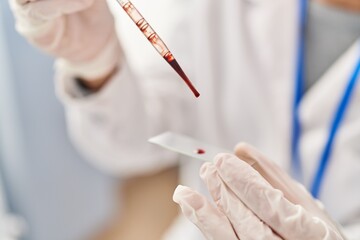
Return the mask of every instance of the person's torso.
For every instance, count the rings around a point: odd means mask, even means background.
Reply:
[[[299,13],[297,0],[249,1],[230,0],[221,2],[212,0],[184,1],[173,0],[164,2],[160,0],[150,2],[134,1],[168,46],[200,91],[201,97],[195,101],[185,88],[179,88],[188,99],[189,107],[185,120],[187,128],[183,131],[206,142],[230,149],[240,141],[245,141],[257,147],[284,168],[289,169],[291,152],[292,110],[296,67]],[[360,42],[343,56],[323,74],[317,75],[319,79],[306,93],[300,106],[300,117],[303,129],[300,146],[305,183],[309,188],[319,161],[319,155],[323,149],[334,113],[359,56]],[[356,217],[351,216],[351,210],[359,209],[360,195],[353,192],[360,175],[359,147],[354,144],[360,140],[360,128],[355,120],[360,118],[360,112],[356,107],[360,100],[360,88],[358,84],[344,121],[338,135],[331,162],[320,197],[330,212],[337,220],[343,221]],[[124,14],[117,14],[119,35],[129,64],[138,77],[144,79],[144,85],[157,85],[161,92],[164,81],[181,82],[178,77],[150,46]],[[193,177],[194,187],[198,184],[196,167],[188,167],[186,175]],[[345,197],[339,198],[339,192]]]

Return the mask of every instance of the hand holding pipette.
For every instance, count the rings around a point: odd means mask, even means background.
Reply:
[[[58,66],[61,65],[62,72],[66,72],[66,74],[82,78],[87,80],[91,80],[103,77],[107,75],[116,68],[119,59],[121,55],[120,44],[116,34],[113,17],[105,0],[66,0],[60,1],[50,0],[44,1],[34,0],[30,1],[18,0],[10,0],[10,4],[16,19],[16,27],[19,33],[26,37],[30,42],[38,47],[42,50],[60,59]]]

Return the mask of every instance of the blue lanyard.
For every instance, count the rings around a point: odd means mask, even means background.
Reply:
[[[292,144],[291,148],[292,152],[292,173],[297,180],[302,180],[302,172],[299,149],[299,142],[301,134],[301,125],[299,117],[299,106],[303,95],[305,66],[305,59],[304,55],[305,47],[305,32],[307,13],[307,0],[299,0],[300,6],[299,36],[298,47],[297,66],[295,82],[295,87],[293,111],[293,115],[292,122],[293,126],[292,139]],[[343,95],[336,110],[330,126],[328,138],[322,152],[318,167],[317,167],[311,187],[311,193],[316,199],[319,195],[321,186],[324,178],[325,172],[329,164],[331,157],[332,150],[336,135],[341,125],[355,88],[357,81],[360,77],[360,47],[359,50],[359,56],[352,74],[349,79]]]
[[[297,57],[297,65],[295,81],[294,98],[293,105],[292,128],[293,126],[292,135],[292,142],[291,146],[292,160],[291,171],[296,180],[302,182],[302,169],[300,160],[299,147],[299,143],[301,132],[301,125],[299,117],[299,107],[304,90],[305,58],[304,54],[305,50],[305,33],[307,22],[307,16],[308,0],[299,0],[299,17],[300,19],[298,23],[299,24],[298,28]]]
[[[329,135],[324,149],[322,153],[317,172],[314,178],[312,187],[311,192],[314,197],[318,197],[320,190],[321,185],[324,177],[325,171],[328,165],[330,157],[331,157],[332,149],[336,135],[344,118],[346,111],[348,107],[355,88],[357,82],[360,77],[360,48],[359,51],[359,58],[356,64],[355,69],[345,89],[345,91],[339,104],[337,108],[336,113],[333,118],[332,123],[330,127]]]

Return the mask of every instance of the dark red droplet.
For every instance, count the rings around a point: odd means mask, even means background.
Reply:
[[[196,150],[196,153],[199,154],[204,154],[207,152],[203,149],[200,149],[200,148]]]

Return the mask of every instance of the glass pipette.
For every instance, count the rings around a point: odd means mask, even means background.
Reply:
[[[189,79],[184,72],[170,51],[165,44],[154,30],[144,18],[141,14],[129,0],[117,0],[117,1],[125,11],[128,15],[141,31],[157,51],[170,65],[181,77],[185,82],[194,94],[196,98],[200,96],[200,95]]]

